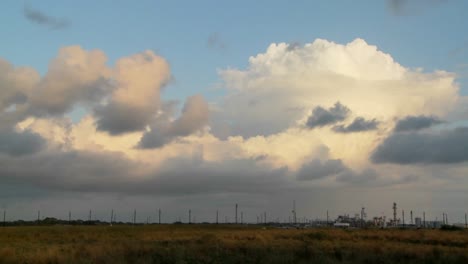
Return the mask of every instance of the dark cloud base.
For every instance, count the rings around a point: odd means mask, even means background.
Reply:
[[[324,178],[330,176],[335,175],[347,169],[345,165],[343,164],[341,160],[330,160],[322,161],[315,159],[308,163],[303,165],[297,174],[297,179],[302,181],[307,180],[312,180]]]
[[[320,106],[314,108],[312,114],[308,119],[306,123],[307,127],[312,129],[317,127],[321,127],[334,124],[338,122],[342,121],[346,119],[350,112],[349,108],[343,105],[338,101],[332,108],[326,109]]]
[[[347,126],[343,125],[338,125],[333,127],[333,131],[340,133],[350,133],[368,131],[376,130],[378,127],[379,122],[378,121],[374,119],[370,120],[365,120],[365,119],[361,117],[356,117],[353,122]]]
[[[403,133],[395,133],[388,137],[381,145],[376,148],[371,157],[372,162],[378,163],[412,164],[423,163],[421,164],[444,163],[458,163],[468,161],[468,127],[461,127],[450,130],[445,130],[435,133],[423,133],[419,132]]]
[[[403,119],[399,120],[398,121],[396,125],[394,130],[397,132],[410,131],[415,131],[423,129],[429,128],[432,126],[437,125],[443,123],[441,120],[436,117],[430,116],[424,116],[420,115],[422,116],[408,116]]]
[[[33,132],[27,130],[22,132],[19,132],[7,130],[8,131],[0,131],[0,153],[5,153],[12,156],[20,156],[32,154],[38,152],[46,146],[46,141],[39,135]]]

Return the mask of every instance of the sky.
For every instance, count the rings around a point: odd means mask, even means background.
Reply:
[[[0,208],[7,211],[8,219],[34,219],[39,209],[43,216],[67,218],[70,210],[74,218],[86,219],[90,209],[98,219],[106,220],[112,209],[122,221],[130,220],[135,208],[140,222],[155,216],[161,207],[164,222],[187,221],[189,208],[197,221],[214,221],[217,209],[221,218],[233,221],[236,202],[248,221],[255,222],[257,216],[266,212],[270,220],[291,218],[292,203],[296,201],[298,217],[325,218],[327,209],[331,216],[358,213],[364,206],[369,216],[391,216],[393,201],[401,209],[421,217],[423,210],[429,219],[440,219],[445,211],[451,222],[461,222],[468,209],[468,36],[466,31],[468,2],[459,0],[304,1],[137,1],[5,1],[0,5]]]

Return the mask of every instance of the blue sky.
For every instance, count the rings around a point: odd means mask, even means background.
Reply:
[[[72,205],[86,215],[91,203],[96,211],[124,204],[129,215],[137,205],[148,212],[155,209],[154,199],[160,207],[173,208],[171,220],[186,212],[186,204],[199,213],[196,218],[209,220],[215,210],[231,211],[234,200],[245,207],[252,221],[258,212],[268,211],[282,218],[288,218],[292,200],[297,200],[303,216],[318,217],[328,210],[334,215],[354,212],[365,206],[371,215],[390,214],[393,201],[404,209],[423,208],[434,219],[447,209],[458,220],[466,213],[468,158],[468,31],[468,1],[452,0],[228,1],[88,1],[21,1],[5,0],[0,3],[0,180],[0,189],[14,189],[0,194],[0,207],[16,208],[16,214],[28,217],[28,212],[53,208],[52,215]],[[31,72],[8,65],[32,67],[42,78]],[[105,64],[99,51],[103,51],[108,59]],[[61,66],[48,68],[50,61]],[[325,201],[317,204],[304,201]]]
[[[437,69],[463,72],[459,65],[466,64],[468,57],[468,36],[466,31],[468,3],[464,1],[410,1],[404,14],[394,14],[387,1],[296,1],[292,3],[285,1],[154,1],[145,0],[136,2],[122,1],[9,1],[3,1],[0,11],[0,30],[3,36],[0,46],[0,56],[17,65],[29,65],[44,73],[50,59],[54,57],[59,48],[68,45],[80,45],[87,49],[101,49],[108,55],[111,64],[117,58],[150,49],[165,57],[170,63],[175,80],[165,92],[165,96],[171,98],[181,98],[194,93],[202,93],[211,98],[219,93],[210,88],[219,80],[216,70],[230,67],[239,68],[245,67],[249,56],[263,52],[270,43],[285,42],[309,43],[318,37],[340,43],[346,43],[358,37],[392,55],[395,60],[406,67],[421,67],[429,71]],[[68,20],[71,24],[67,28],[56,30],[32,23],[24,18],[23,11],[25,4],[50,16]],[[225,48],[209,48],[207,42],[214,33]],[[466,81],[461,77],[463,93],[467,92]]]

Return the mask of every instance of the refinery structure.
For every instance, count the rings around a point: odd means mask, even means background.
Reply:
[[[196,212],[189,208],[185,217],[178,215],[174,221],[168,221],[161,208],[156,210],[156,215],[138,214],[136,209],[131,212],[130,218],[117,220],[117,215],[116,210],[110,208],[110,218],[105,219],[93,217],[94,213],[90,210],[86,220],[73,218],[71,210],[67,212],[68,218],[64,220],[53,217],[49,217],[41,215],[41,211],[37,211],[37,216],[36,220],[25,221],[23,220],[14,220],[10,217],[8,222],[6,217],[7,213],[5,209],[3,213],[3,226],[24,225],[43,225],[58,224],[81,225],[115,225],[124,224],[128,225],[155,224],[227,224],[250,225],[261,225],[282,228],[315,228],[319,227],[340,228],[402,228],[406,229],[437,228],[468,228],[468,217],[466,212],[464,215],[464,222],[453,223],[449,222],[448,214],[444,212],[439,216],[432,215],[432,219],[426,218],[426,211],[415,213],[412,210],[406,211],[402,208],[400,211],[395,201],[391,207],[392,211],[390,218],[385,215],[367,217],[366,207],[361,207],[359,212],[352,214],[339,214],[334,218],[330,216],[328,209],[326,212],[326,217],[318,218],[310,218],[298,215],[296,207],[296,201],[292,201],[292,207],[288,218],[282,219],[272,216],[266,211],[259,212],[256,216],[256,221],[246,220],[245,213],[237,202],[234,204],[232,213],[221,215],[219,210],[216,210],[211,221],[203,221],[197,222]],[[164,216],[167,220],[162,220]]]
[[[306,226],[326,226],[340,228],[417,228],[415,229],[426,228],[441,228],[445,226],[449,226],[463,228],[468,228],[468,223],[467,214],[465,214],[465,223],[449,223],[447,213],[442,213],[440,221],[438,217],[432,220],[426,219],[426,212],[422,211],[421,215],[416,216],[411,209],[408,216],[408,212],[405,219],[405,210],[398,211],[397,203],[394,202],[392,208],[392,216],[387,218],[385,215],[368,218],[364,207],[361,208],[361,212],[353,215],[346,214],[338,215],[334,221],[328,221],[328,211],[327,214],[327,221],[319,220],[312,220],[306,223]]]

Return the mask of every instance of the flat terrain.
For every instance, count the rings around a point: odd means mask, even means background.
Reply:
[[[418,230],[348,230],[326,229],[307,229],[303,230],[221,225],[144,225],[138,226],[52,226],[26,227],[0,227],[0,263],[182,263],[464,263],[468,263],[468,231]]]

